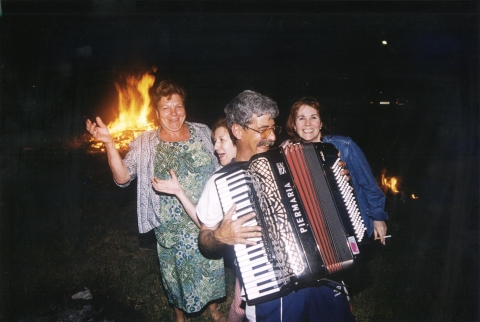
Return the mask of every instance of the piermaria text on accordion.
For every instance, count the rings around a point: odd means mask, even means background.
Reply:
[[[294,195],[294,193],[290,182],[289,182],[285,185],[287,196],[289,197],[289,201],[292,208],[296,223],[299,228],[300,233],[305,233],[309,231],[306,229],[306,225],[304,216],[300,210],[298,203]]]

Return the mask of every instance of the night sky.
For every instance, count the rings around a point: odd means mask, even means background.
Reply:
[[[478,137],[479,7],[477,1],[395,1],[373,2],[368,1],[236,2],[136,1],[132,0],[112,1],[3,1],[0,22],[1,84],[0,101],[0,128],[2,155],[2,209],[8,210],[4,197],[19,168],[17,164],[21,151],[49,147],[85,134],[85,119],[100,115],[106,123],[112,121],[118,102],[114,83],[129,75],[140,75],[155,68],[156,80],[175,79],[187,89],[187,119],[212,125],[230,99],[245,89],[255,90],[270,97],[278,103],[281,113],[277,123],[284,126],[289,107],[297,99],[306,95],[315,97],[323,104],[335,133],[351,136],[366,154],[376,177],[383,167],[402,177],[405,191],[417,194],[426,201],[422,228],[409,227],[420,234],[439,216],[448,220],[446,258],[458,251],[455,247],[464,241],[461,236],[470,235],[467,245],[478,266]],[[408,100],[408,104],[401,106],[378,106],[378,100]],[[448,211],[441,205],[449,199]],[[2,211],[3,222],[8,211]]]

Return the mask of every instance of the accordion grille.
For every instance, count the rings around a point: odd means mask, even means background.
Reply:
[[[268,159],[264,158],[258,158],[251,163],[249,167],[249,171],[253,171],[255,174],[251,176],[253,185],[257,194],[257,198],[263,213],[263,219],[265,223],[266,235],[264,231],[264,242],[267,248],[270,247],[273,252],[275,260],[286,278],[294,274],[297,275],[301,273],[305,270],[305,266],[300,256],[301,253],[295,240],[292,227],[287,218],[287,211],[282,201],[279,188],[276,182]]]

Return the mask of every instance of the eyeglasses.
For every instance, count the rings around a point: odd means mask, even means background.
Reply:
[[[277,136],[281,133],[282,127],[280,126],[274,125],[274,126],[262,130],[258,130],[251,128],[247,126],[243,126],[244,128],[249,129],[260,134],[261,138],[264,139],[268,138],[272,132]]]

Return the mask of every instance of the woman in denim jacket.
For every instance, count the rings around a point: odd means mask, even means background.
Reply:
[[[385,220],[388,220],[388,214],[384,211],[385,201],[385,196],[377,185],[372,173],[371,169],[363,153],[356,143],[351,138],[347,137],[328,134],[328,130],[322,123],[320,116],[320,104],[315,98],[305,97],[292,104],[286,126],[286,130],[293,142],[321,142],[333,144],[340,152],[341,159],[346,162],[357,196],[358,202],[369,237],[373,234],[375,239],[379,239],[385,245],[385,237],[387,230]]]

